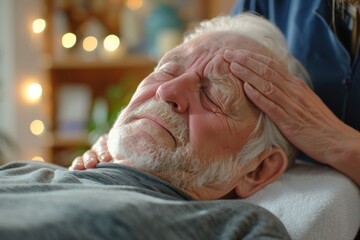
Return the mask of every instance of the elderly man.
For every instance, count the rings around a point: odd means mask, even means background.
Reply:
[[[185,43],[170,51],[161,59],[155,71],[141,83],[128,106],[120,115],[109,134],[108,147],[114,162],[141,169],[161,178],[183,189],[196,199],[218,199],[232,192],[242,198],[250,195],[280,176],[288,165],[288,159],[293,160],[295,151],[274,126],[245,96],[242,83],[230,73],[230,64],[224,60],[223,54],[229,54],[232,50],[251,51],[272,57],[296,73],[306,75],[298,62],[288,54],[281,34],[269,23],[251,15],[243,15],[234,18],[224,17],[205,23],[185,39]],[[84,166],[94,167],[94,160],[84,163],[82,158],[77,158],[71,168],[81,170]],[[84,155],[85,159],[94,154],[89,152]]]
[[[280,222],[264,210],[239,200],[218,200],[223,199],[248,197],[281,176],[297,152],[280,133],[277,129],[245,96],[243,88],[244,83],[230,73],[230,63],[223,57],[236,50],[240,55],[242,51],[255,52],[272,58],[279,67],[287,68],[295,74],[304,73],[297,61],[288,54],[282,35],[272,24],[262,18],[247,13],[233,17],[219,17],[203,23],[177,47],[167,53],[160,61],[157,67],[139,86],[128,106],[123,110],[109,133],[108,146],[114,163],[99,163],[96,168],[86,171],[68,171],[50,164],[30,163],[14,163],[0,167],[0,206],[0,235],[14,239],[25,236],[42,237],[58,237],[62,239],[78,236],[89,238],[104,237],[134,239],[221,239],[246,238],[250,239],[273,238],[289,239],[286,231]],[[243,61],[256,61],[250,58]]]

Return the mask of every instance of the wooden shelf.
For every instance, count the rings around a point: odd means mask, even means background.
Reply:
[[[86,132],[83,134],[73,134],[70,132],[62,133],[59,129],[58,114],[59,104],[59,91],[65,86],[70,85],[83,85],[90,89],[92,102],[99,98],[106,98],[109,88],[120,85],[127,89],[130,96],[140,81],[152,72],[156,64],[150,59],[143,56],[133,55],[111,62],[90,62],[68,61],[56,62],[48,69],[49,79],[51,90],[51,123],[52,121],[51,131],[53,135],[53,140],[50,149],[51,158],[54,163],[65,166],[71,163],[76,154],[80,154],[85,150],[89,149],[90,145],[87,139]],[[90,118],[90,112],[87,112],[85,118]]]
[[[70,58],[62,61],[54,61],[51,66],[49,70],[56,69],[60,70],[61,69],[82,69],[86,70],[87,69],[116,68],[134,68],[141,67],[139,68],[147,67],[151,67],[151,68],[155,67],[156,63],[155,61],[151,59],[146,55],[135,55],[126,55],[122,57],[115,60],[110,61],[102,60],[91,61],[85,62],[87,61],[74,60],[74,58]]]
[[[81,135],[67,135],[59,131],[59,98],[61,90],[64,86],[79,85],[85,86],[90,89],[91,95],[90,106],[98,98],[106,98],[109,88],[116,86],[122,85],[127,92],[127,95],[131,95],[140,81],[153,71],[157,63],[145,55],[125,55],[116,59],[106,58],[99,53],[95,56],[91,56],[92,61],[86,61],[76,54],[79,49],[79,44],[76,49],[69,50],[61,49],[68,52],[59,54],[55,46],[59,44],[59,40],[54,41],[56,31],[54,27],[59,25],[55,17],[54,13],[61,9],[70,19],[70,27],[69,31],[81,35],[78,31],[87,18],[94,17],[98,20],[107,21],[109,17],[106,11],[101,15],[92,14],[100,9],[89,9],[91,14],[80,16],[74,6],[72,1],[67,1],[63,7],[63,1],[45,0],[46,10],[47,27],[45,30],[45,52],[49,55],[52,60],[51,64],[47,67],[50,90],[50,129],[51,141],[49,141],[49,146],[51,157],[50,161],[60,165],[67,166],[71,163],[76,154],[78,155],[90,147],[86,136]],[[206,1],[204,0],[194,0],[183,8],[196,17],[192,22],[215,16],[220,13],[225,13],[229,12],[234,0],[225,0],[220,2],[215,0]],[[117,24],[106,22],[105,26],[109,34],[116,34],[118,27],[119,16],[114,18]],[[89,0],[82,0],[86,7],[92,6]],[[88,111],[84,117],[87,118],[91,117]],[[115,7],[119,7],[123,3],[120,1]],[[194,9],[197,9],[197,14],[192,13]],[[55,60],[59,58],[63,60]]]

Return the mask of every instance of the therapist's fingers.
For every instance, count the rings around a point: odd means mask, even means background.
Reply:
[[[241,80],[247,82],[270,100],[282,107],[287,111],[290,111],[297,106],[310,109],[321,100],[315,95],[307,84],[301,79],[295,76],[287,70],[287,68],[282,64],[269,57],[243,50],[239,50],[233,51],[227,50],[224,55],[224,57],[230,64],[230,68],[233,74]],[[310,98],[306,97],[308,95],[312,96]]]
[[[107,134],[105,134],[99,138],[91,148],[90,150],[86,151],[83,155],[76,158],[74,160],[69,168],[71,170],[83,170],[88,169],[95,168],[98,162],[108,162],[112,160],[112,158],[108,150],[107,144],[107,140],[108,138]]]
[[[290,136],[295,134],[301,129],[307,126],[315,124],[311,120],[313,113],[314,106],[317,106],[319,99],[302,80],[298,78],[288,71],[284,65],[271,58],[245,50],[241,50],[231,51],[227,50],[224,55],[225,59],[230,62],[230,68],[232,73],[241,80],[245,82],[244,87],[245,93],[253,103],[269,116],[272,121],[282,130],[284,134]]]
[[[287,75],[288,72],[286,68],[284,68],[284,65],[278,61],[274,60],[274,59],[267,56],[250,51],[241,49],[243,50],[226,50],[224,56],[226,61],[227,60],[230,62],[235,61],[241,64],[245,64],[248,67],[256,72],[257,72],[263,68],[261,66],[259,69],[258,61],[271,69],[272,69],[279,73],[281,76]],[[257,62],[250,61],[250,60],[255,60]],[[281,83],[281,79],[277,82]]]
[[[80,157],[76,157],[69,168],[69,170],[85,170],[85,168],[82,156],[78,156]]]
[[[276,62],[268,57],[244,51],[238,51],[231,62],[225,53],[224,58],[230,62],[230,70],[235,76],[244,82],[244,90],[248,98],[272,120],[286,137],[294,145],[311,157],[327,164],[345,156],[347,147],[343,144],[348,141],[349,135],[353,136],[351,129],[342,123],[310,88],[299,78],[290,73],[284,65]],[[244,69],[240,71],[237,68],[240,64]],[[321,142],[316,140],[321,138]]]
[[[271,78],[277,79],[282,78],[275,71],[269,70],[267,74],[258,74],[250,69],[243,66],[235,62],[230,64],[230,68],[233,74],[241,80],[248,83],[255,88],[264,95],[276,102],[288,97],[286,93],[269,79]]]
[[[92,150],[88,150],[81,156],[76,157],[69,168],[69,170],[84,170],[88,169],[95,168],[98,161],[96,152]]]
[[[85,152],[82,157],[83,158],[84,168],[87,169],[95,168],[97,163],[98,163],[98,157],[95,151],[91,150],[89,150]]]
[[[92,149],[96,154],[96,156],[99,162],[108,162],[112,160],[112,157],[109,152],[107,144],[108,138],[108,134],[104,134],[98,139],[92,147]]]
[[[244,86],[244,90],[246,94],[254,104],[272,120],[282,131],[286,136],[290,136],[303,129],[307,124],[308,119],[307,117],[307,113],[303,112],[301,108],[295,104],[289,101],[285,104],[281,106],[269,99],[256,89],[247,82],[245,82]],[[282,95],[279,92],[278,95]]]
[[[295,77],[287,71],[284,65],[277,61],[269,57],[244,50],[239,50],[233,51],[227,50],[224,55],[225,60],[227,60],[230,64],[230,68],[234,74],[238,77],[247,77],[241,80],[249,82],[253,86],[260,91],[264,93],[268,93],[272,85],[274,85],[278,88],[284,93],[288,95],[295,96],[299,91],[298,87],[300,87],[296,85],[300,85],[304,82],[302,80]],[[244,75],[245,70],[252,71],[253,74]]]
[[[278,115],[279,120],[284,119],[289,116],[288,115],[287,113],[284,109],[267,98],[258,90],[253,87],[249,82],[245,82],[244,85],[244,90],[246,94],[255,104],[255,105],[259,107],[261,111],[262,111],[269,115],[269,116],[273,115],[276,119]],[[272,90],[273,93],[276,90]]]
[[[285,92],[276,85],[272,83],[272,81],[263,79],[263,75],[259,75],[244,67],[236,63],[231,63],[230,67],[233,74],[237,77],[245,82],[244,87],[246,87],[245,92],[252,101],[254,103],[274,121],[280,125],[293,125],[293,118],[300,118],[296,117],[301,111],[302,106],[307,104],[301,102],[303,101],[296,98],[296,93],[293,92],[289,93]],[[268,75],[276,78],[282,78],[274,72]]]
[[[227,50],[224,55],[225,61],[229,62],[231,71],[239,80],[244,81],[244,90],[247,97],[273,121],[288,140],[295,146],[303,152],[314,159],[331,166],[347,175],[358,184],[360,183],[358,163],[360,135],[358,131],[348,126],[339,119],[335,115],[311,89],[304,81],[291,73],[285,63],[281,64],[265,56],[245,51],[231,51]],[[241,65],[245,70],[240,71],[237,65]]]

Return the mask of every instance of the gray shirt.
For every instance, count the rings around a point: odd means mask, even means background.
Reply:
[[[51,164],[25,161],[27,162],[16,162],[0,166],[0,239],[175,239],[199,239],[203,240],[218,239],[290,239],[282,223],[274,216],[263,208],[238,200],[196,201],[181,190],[156,177],[136,169],[116,164],[106,163],[99,163],[95,169],[83,171],[69,171],[64,168]]]

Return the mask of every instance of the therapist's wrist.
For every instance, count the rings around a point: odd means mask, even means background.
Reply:
[[[343,140],[344,140],[340,146],[343,148],[338,150],[340,154],[333,159],[329,164],[334,168],[346,175],[350,178],[360,187],[360,133],[353,129],[352,128],[351,134],[347,135]]]

